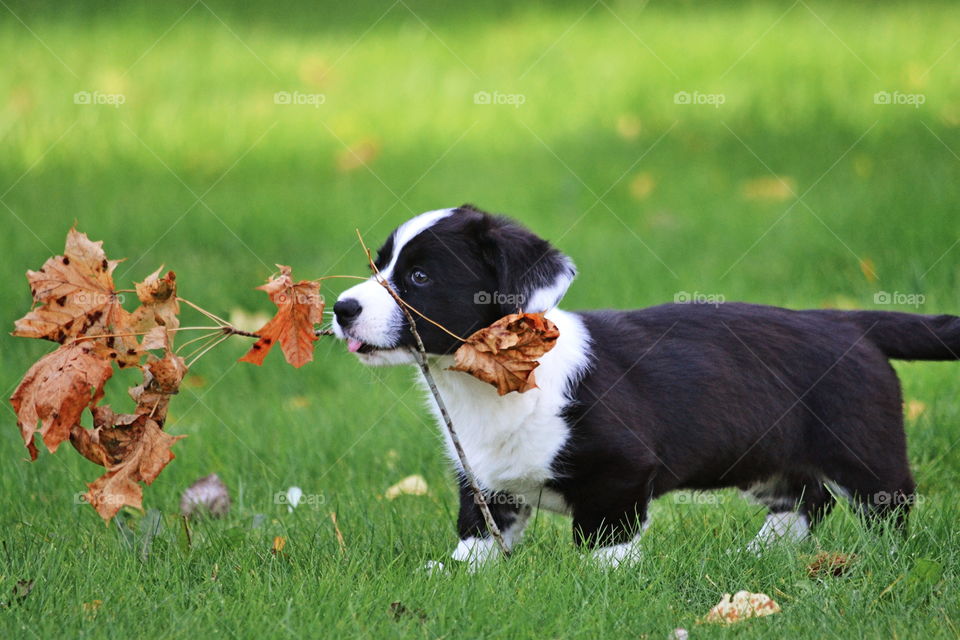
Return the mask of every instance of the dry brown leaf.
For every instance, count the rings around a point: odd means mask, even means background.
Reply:
[[[762,593],[753,593],[746,591],[740,591],[731,597],[729,593],[724,594],[720,602],[710,610],[702,621],[706,623],[716,623],[731,624],[752,618],[765,616],[781,612],[779,605],[767,595]]]
[[[13,335],[51,340],[62,344],[70,339],[82,335],[109,334],[118,332],[126,326],[127,313],[122,307],[114,287],[112,274],[119,261],[108,260],[102,248],[102,241],[94,242],[73,227],[68,233],[64,254],[49,258],[39,271],[28,271],[27,276],[35,306],[27,315],[16,321]]]
[[[505,316],[488,327],[475,332],[455,353],[455,364],[450,369],[468,373],[496,387],[499,394],[504,395],[511,391],[525,392],[536,387],[534,371],[539,365],[537,358],[552,349],[559,335],[556,325],[542,314],[519,313]]]
[[[857,559],[856,554],[845,554],[837,552],[830,552],[822,551],[811,558],[807,566],[808,574],[810,578],[830,577],[840,577],[846,573]]]
[[[72,427],[79,422],[84,409],[95,404],[102,395],[104,385],[112,375],[112,368],[107,351],[90,341],[74,341],[62,346],[55,351],[44,356],[30,368],[10,399],[18,419],[18,425],[32,459],[36,459],[38,453],[34,443],[34,436],[39,421],[43,441],[51,453],[55,452],[61,442],[69,438]]]
[[[131,434],[127,437],[117,438],[118,448],[123,448],[124,456],[123,461],[108,469],[106,473],[87,485],[90,489],[84,497],[97,511],[103,519],[108,521],[115,516],[122,507],[129,506],[138,509],[143,508],[143,489],[139,483],[144,482],[151,484],[174,457],[170,449],[174,442],[187,436],[173,436],[163,431],[157,423],[144,416],[138,416],[131,426],[142,424],[142,428],[137,435]],[[124,419],[131,416],[116,416]]]
[[[136,292],[142,305],[131,314],[129,325],[135,333],[146,333],[141,341],[140,350],[169,349],[173,347],[175,332],[179,327],[179,306],[176,290],[176,277],[174,271],[169,271],[161,277],[162,266],[143,281],[135,284]]]
[[[313,360],[313,343],[318,339],[315,333],[315,325],[322,322],[324,305],[324,300],[319,291],[319,283],[305,280],[294,283],[291,277],[291,267],[278,265],[281,271],[280,275],[259,288],[267,292],[271,299],[278,308],[276,315],[257,332],[260,338],[240,360],[260,365],[273,345],[279,341],[286,360],[295,367],[299,367]]]

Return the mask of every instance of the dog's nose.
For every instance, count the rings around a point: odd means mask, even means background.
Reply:
[[[356,319],[362,311],[362,307],[356,299],[351,298],[337,301],[334,306],[334,312],[338,322],[342,326],[346,326]]]

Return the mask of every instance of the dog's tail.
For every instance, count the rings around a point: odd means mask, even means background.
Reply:
[[[864,334],[864,338],[877,346],[888,358],[908,360],[960,360],[960,317],[949,315],[927,315],[882,311],[855,311],[819,310],[817,311],[837,320],[855,324]]]

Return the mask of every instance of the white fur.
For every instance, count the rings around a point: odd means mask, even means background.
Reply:
[[[767,515],[764,525],[753,540],[747,545],[747,550],[753,553],[760,553],[774,544],[784,541],[798,542],[804,539],[809,533],[809,523],[805,515],[793,511],[789,512],[772,513]]]
[[[350,337],[367,344],[385,349],[366,354],[357,354],[363,363],[369,365],[390,365],[411,363],[414,359],[406,349],[388,349],[399,341],[404,322],[404,314],[393,298],[381,283],[381,279],[392,284],[393,270],[404,246],[439,220],[451,215],[453,208],[422,213],[406,222],[395,231],[393,249],[390,261],[379,273],[341,293],[337,300],[353,298],[360,304],[363,310],[358,318],[351,325],[348,333],[334,320],[333,329],[336,336],[342,339]]]
[[[598,548],[592,551],[591,556],[594,561],[604,568],[614,569],[620,567],[629,567],[634,566],[641,560],[641,552],[640,543],[642,535],[649,528],[649,515],[642,524],[640,533],[627,542]]]
[[[524,393],[511,393],[500,397],[494,387],[465,373],[448,370],[451,357],[433,358],[431,368],[466,455],[480,484],[487,490],[506,492],[519,497],[526,503],[561,512],[567,512],[567,506],[559,495],[543,488],[544,483],[553,476],[552,462],[569,437],[568,426],[559,413],[570,401],[569,393],[588,365],[589,335],[579,316],[553,308],[545,314],[559,328],[559,337],[553,349],[540,358],[540,366],[535,370],[536,388]],[[440,425],[451,460],[459,467],[459,460],[432,396],[429,403]]]
[[[572,261],[567,256],[563,259],[569,270],[556,280],[552,285],[535,290],[531,294],[522,306],[525,312],[534,313],[542,312],[555,307],[560,301],[571,284],[575,276],[575,267]]]
[[[475,570],[485,563],[500,558],[502,554],[495,540],[491,536],[479,537],[472,536],[461,540],[451,555],[452,560],[468,563],[471,570]],[[530,514],[530,508],[523,508],[517,515],[516,519],[507,527],[501,531],[501,535],[508,550],[512,550],[522,537]]]

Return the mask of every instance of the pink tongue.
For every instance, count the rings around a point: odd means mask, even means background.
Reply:
[[[348,351],[352,353],[356,352],[363,346],[362,342],[348,337],[347,343]]]

